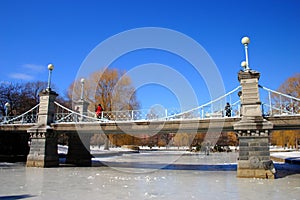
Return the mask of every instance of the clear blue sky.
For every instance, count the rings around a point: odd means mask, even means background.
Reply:
[[[55,64],[52,80],[62,95],[74,80],[81,65],[90,52],[100,43],[114,35],[127,30],[144,27],[159,27],[171,29],[182,33],[198,42],[209,54],[217,66],[223,80],[226,92],[238,86],[237,73],[241,69],[240,63],[244,58],[244,49],[240,42],[241,38],[246,35],[250,37],[251,41],[249,48],[250,67],[261,72],[260,84],[276,90],[288,77],[300,72],[300,39],[300,0],[253,0],[249,1],[229,0],[100,0],[53,0],[49,1],[27,0],[0,0],[0,55],[1,81],[8,81],[15,82],[40,80],[47,81],[47,63]],[[184,60],[168,53],[149,49],[145,51],[124,55],[110,66],[128,70],[138,65],[150,63],[158,63],[172,67],[181,73],[184,68],[186,77],[196,92],[200,103],[206,102],[209,98],[205,85],[201,77],[193,76],[194,72]],[[167,107],[176,106],[176,98],[172,97],[172,91],[153,85],[146,85],[138,90],[138,98],[144,107],[149,107],[157,103]]]

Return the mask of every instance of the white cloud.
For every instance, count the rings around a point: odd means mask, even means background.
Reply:
[[[41,74],[46,72],[47,68],[46,66],[34,64],[23,64],[18,68],[18,72],[12,73],[8,75],[10,78],[19,80],[24,81],[31,81],[36,79],[36,76],[38,76]]]
[[[40,73],[46,71],[46,69],[47,67],[42,65],[30,64],[25,64],[23,65],[22,66],[22,67],[28,70],[30,70],[30,72],[35,73]]]
[[[11,78],[20,80],[29,81],[34,79],[34,77],[27,74],[21,73],[13,73],[9,75]]]

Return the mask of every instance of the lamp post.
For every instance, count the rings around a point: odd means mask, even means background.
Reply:
[[[241,42],[244,46],[245,47],[245,51],[246,61],[245,60],[246,64],[245,71],[246,71],[250,70],[249,66],[248,53],[248,46],[250,42],[250,39],[247,37],[243,37],[241,41]]]
[[[49,72],[48,77],[48,85],[47,90],[50,91],[51,91],[51,80],[52,70],[54,69],[54,65],[53,64],[49,64],[48,67]]]
[[[5,108],[5,121],[7,121],[7,119],[10,107],[10,103],[8,101],[7,104],[6,102],[4,106]]]
[[[83,100],[84,94],[84,85],[85,79],[83,78],[80,80],[81,84],[81,94],[80,99]]]

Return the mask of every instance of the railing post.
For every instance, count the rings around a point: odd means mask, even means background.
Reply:
[[[290,102],[291,101],[290,103],[291,107],[290,105],[291,108],[290,108],[293,116],[294,114],[294,109],[293,100],[291,98]]]
[[[134,110],[132,110],[131,113],[131,120],[134,121]]]
[[[271,117],[273,115],[272,106],[271,95],[270,91],[268,91],[269,105],[270,112],[269,110],[269,113]]]
[[[165,118],[167,121],[168,117],[168,111],[169,110],[165,109]]]
[[[280,108],[280,114],[281,116],[283,112],[282,109],[283,107],[282,102],[281,95],[279,96],[280,102],[279,104]]]

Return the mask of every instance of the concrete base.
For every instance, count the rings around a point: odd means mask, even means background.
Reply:
[[[273,162],[270,160],[269,143],[269,137],[264,136],[239,136],[239,156],[237,173],[237,177],[250,178],[262,178],[273,179],[276,172]],[[258,134],[262,135],[261,132],[263,131],[258,131]],[[253,135],[252,133],[251,130],[248,134]]]
[[[27,157],[26,167],[43,167],[41,168],[50,167],[55,167],[59,166],[59,159],[57,149],[57,136],[53,131],[51,128],[39,128],[35,129],[31,129],[27,132],[29,132],[31,136],[31,142],[30,149],[29,153]]]
[[[78,166],[90,166],[92,165],[92,161],[91,160],[92,156],[90,153],[90,141],[91,135],[89,134],[84,134],[86,135],[80,137],[78,134],[79,133],[74,133],[67,135],[69,136],[68,145],[68,152],[66,158],[66,164],[72,164]]]
[[[270,179],[275,179],[275,177],[271,170],[259,169],[242,169],[238,168],[237,171],[237,177],[240,178],[253,178]]]

